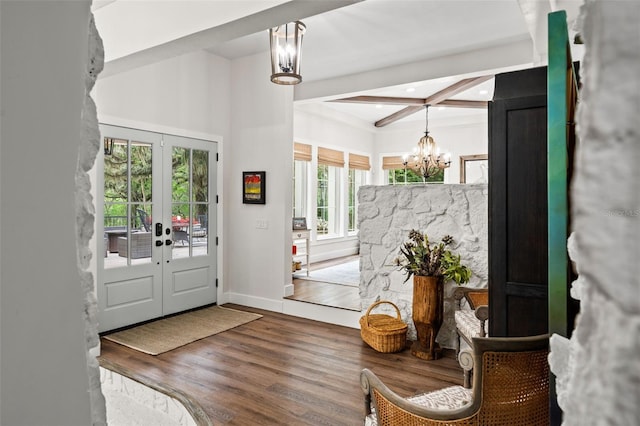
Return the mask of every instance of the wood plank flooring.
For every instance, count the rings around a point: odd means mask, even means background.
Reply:
[[[226,307],[260,313],[263,318],[157,356],[148,355],[102,339],[101,361],[119,366],[135,375],[137,380],[159,384],[166,388],[175,389],[184,394],[200,405],[214,425],[355,425],[362,424],[364,414],[362,393],[359,384],[359,374],[362,368],[370,368],[393,390],[404,396],[462,383],[462,372],[452,352],[446,352],[445,358],[435,361],[424,361],[412,356],[409,349],[395,354],[380,354],[361,341],[359,330],[227,303]]]
[[[294,289],[294,294],[285,298],[287,299],[344,309],[357,311],[361,311],[361,304],[359,292],[359,287],[350,286],[306,279],[302,279],[294,278],[292,282]],[[311,271],[328,267],[339,265],[359,258],[358,254],[311,264]]]
[[[303,279],[293,279],[294,293],[292,296],[284,297],[287,299],[327,306],[344,309],[357,311],[361,311],[361,303],[359,293],[359,288],[350,286]]]

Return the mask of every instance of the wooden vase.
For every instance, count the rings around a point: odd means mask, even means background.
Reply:
[[[434,360],[439,358],[441,353],[441,349],[435,341],[443,321],[443,309],[444,287],[442,277],[424,276],[413,276],[413,308],[412,317],[417,333],[417,340],[412,344],[411,353],[416,357],[427,360]]]

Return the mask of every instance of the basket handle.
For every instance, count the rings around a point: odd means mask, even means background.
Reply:
[[[369,315],[372,309],[373,309],[377,306],[384,303],[392,305],[396,311],[397,319],[401,320],[401,314],[399,308],[393,303],[389,301],[381,300],[376,302],[375,302],[370,306],[366,312],[365,317],[367,322],[367,326],[369,326]]]

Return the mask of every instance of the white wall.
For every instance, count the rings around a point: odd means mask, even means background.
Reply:
[[[224,202],[225,226],[227,233],[225,250],[226,266],[226,275],[230,291],[230,301],[278,311],[282,310],[282,301],[285,286],[291,283],[290,263],[292,190],[291,177],[293,162],[293,86],[277,86],[269,80],[270,65],[268,52],[232,61],[231,70],[231,140],[225,155],[225,197]],[[242,171],[266,171],[266,205],[255,205],[242,203]],[[267,229],[256,229],[257,220],[267,222]]]
[[[112,118],[124,119],[142,125],[179,129],[187,131],[218,135],[226,139],[229,133],[230,64],[228,60],[203,52],[195,52],[98,80],[94,92],[100,121],[107,123]]]
[[[372,125],[370,130],[365,130],[361,125],[349,123],[349,119],[341,120],[307,112],[296,108],[294,115],[294,136],[298,142],[308,143],[360,154],[369,155],[373,149],[374,145],[374,139],[375,129]]]
[[[84,298],[78,268],[76,245],[76,220],[75,179],[81,135],[81,116],[85,94],[85,74],[88,54],[89,0],[75,1],[0,1],[1,78],[0,211],[1,324],[0,365],[0,423],[4,425],[92,425],[85,339]]]

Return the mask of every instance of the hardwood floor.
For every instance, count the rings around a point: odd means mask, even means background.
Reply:
[[[293,300],[355,311],[361,311],[361,305],[359,291],[358,287],[337,284],[311,280],[294,278],[292,282],[294,287],[294,294],[285,298]],[[311,271],[338,265],[358,259],[359,255],[353,255],[311,264]]]
[[[359,372],[365,367],[374,371],[393,390],[404,396],[462,383],[462,371],[451,352],[446,352],[445,357],[436,361],[424,361],[412,356],[408,349],[396,354],[380,354],[361,341],[359,330],[242,306],[228,304],[223,306],[262,314],[263,318],[157,356],[148,355],[103,339],[100,361],[118,366],[136,376],[132,378],[145,383],[155,383],[165,388],[175,389],[200,405],[213,424],[234,425],[362,425],[364,412],[362,392],[359,385]]]
[[[285,298],[287,299],[327,306],[344,309],[357,311],[361,311],[361,303],[359,293],[359,288],[355,287],[318,281],[298,279],[293,279],[294,290],[294,294]]]

